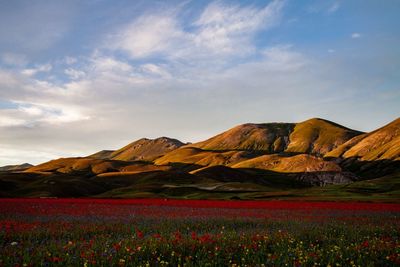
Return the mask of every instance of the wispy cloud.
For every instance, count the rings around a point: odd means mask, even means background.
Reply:
[[[184,39],[184,34],[181,30],[176,19],[170,15],[162,14],[157,15],[146,15],[139,18],[134,21],[117,34],[117,40],[114,47],[125,51],[133,58],[139,58],[151,56],[158,53],[164,54],[173,48],[178,49],[175,45]]]
[[[359,33],[356,32],[351,34],[351,38],[356,39],[361,37],[362,35]]]
[[[256,7],[224,4],[223,2],[212,2],[203,10],[198,19],[192,22],[193,29],[190,32],[184,29],[179,18],[179,12],[175,11],[162,12],[158,14],[150,14],[144,15],[130,23],[121,30],[112,38],[117,40],[108,46],[125,51],[133,58],[142,58],[154,56],[159,56],[171,59],[199,58],[232,55],[241,55],[255,48],[251,42],[253,35],[262,29],[267,29],[277,24],[281,16],[281,12],[285,2],[281,0],[275,0],[270,3],[261,9],[254,8]]]
[[[69,76],[70,79],[75,80],[79,79],[85,76],[87,74],[83,71],[71,68],[68,68],[64,70],[64,73]]]
[[[281,15],[281,11],[284,5],[284,1],[274,1],[261,9],[257,9],[253,7],[243,7],[235,5],[225,5],[220,2],[211,3],[203,12],[198,20],[193,24],[199,27],[193,42],[198,46],[203,47],[215,53],[224,53],[231,54],[237,52],[246,52],[246,50],[254,48],[250,42],[253,35],[258,31],[262,29],[266,29],[276,25]]]
[[[25,69],[22,72],[22,74],[29,76],[33,76],[38,73],[43,72],[48,72],[52,70],[52,65],[48,63],[49,64],[38,65],[33,68]]]

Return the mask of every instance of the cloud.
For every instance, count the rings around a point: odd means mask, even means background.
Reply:
[[[70,79],[76,80],[81,78],[85,76],[87,74],[84,71],[78,70],[71,68],[69,68],[64,70],[64,73],[70,77]]]
[[[64,59],[65,64],[70,65],[71,65],[77,62],[78,61],[77,58],[68,56],[67,55]]]
[[[26,121],[22,119],[16,118],[15,114],[8,114],[6,113],[11,113],[10,111],[0,110],[0,127],[9,127],[14,126],[23,125],[27,122]]]
[[[28,63],[27,56],[23,54],[13,53],[3,53],[1,56],[1,61],[5,64],[11,66],[23,66],[27,64]]]
[[[96,57],[91,58],[91,67],[94,71],[103,73],[108,72],[117,72],[128,73],[133,71],[133,67],[129,64],[111,57],[98,56],[94,56]]]
[[[247,49],[253,49],[250,41],[253,34],[262,29],[266,29],[276,25],[277,21],[279,20],[284,3],[283,1],[273,1],[263,8],[259,9],[252,7],[243,7],[236,5],[225,5],[220,2],[214,2],[208,5],[198,19],[194,24],[198,29],[195,35],[194,42],[197,46],[201,46],[207,48],[215,53],[226,53],[230,54],[238,50],[238,46],[243,53]]]
[[[356,39],[361,37],[361,34],[356,32],[354,33],[352,33],[351,36],[352,39]]]
[[[36,67],[27,69],[24,69],[21,73],[28,76],[33,76],[37,74],[37,73],[44,72],[50,72],[52,69],[52,65],[50,64],[44,64],[42,65],[37,65]]]
[[[212,2],[204,9],[197,20],[185,23],[192,26],[190,30],[185,30],[179,18],[179,12],[175,10],[163,12],[156,14],[146,14],[139,17],[109,38],[110,48],[124,51],[133,59],[152,57],[157,56],[172,60],[201,59],[218,56],[240,56],[255,49],[251,43],[252,38],[256,32],[270,28],[277,24],[281,16],[281,12],[285,2],[280,0],[274,0],[261,9],[254,7],[224,4],[223,2]]]
[[[175,42],[184,37],[184,33],[181,32],[179,28],[178,23],[175,18],[167,15],[146,15],[141,17],[125,27],[117,36],[116,48],[126,51],[132,58],[141,58],[160,53],[166,52]]]
[[[141,70],[145,73],[147,74],[159,76],[160,77],[166,79],[172,78],[172,76],[166,69],[159,65],[148,63],[150,64],[145,64],[141,66]]]

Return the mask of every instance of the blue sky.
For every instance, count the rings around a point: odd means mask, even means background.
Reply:
[[[314,117],[321,117],[358,130],[370,131],[397,118],[400,113],[400,1],[303,1],[285,0],[263,1],[112,1],[101,0],[81,1],[16,1],[0,1],[0,165],[28,162],[36,164],[53,158],[86,155],[101,149],[115,149],[141,137],[169,136],[188,142],[199,141],[241,123],[250,122],[298,122]]]

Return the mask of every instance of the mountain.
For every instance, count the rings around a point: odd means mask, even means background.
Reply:
[[[325,155],[328,157],[353,158],[363,161],[391,160],[396,161],[400,161],[400,117],[385,126],[374,131],[351,139]]]
[[[300,123],[275,123],[255,124],[251,123],[240,125],[204,141],[188,145],[172,151],[161,157],[154,162],[157,164],[166,164],[172,162],[181,162],[202,165],[202,166],[223,165],[228,165],[259,156],[263,154],[287,154],[291,155],[302,154],[307,154],[319,156],[323,155],[354,137],[362,133],[323,119],[311,119]],[[293,158],[292,161],[294,161],[301,158]],[[306,162],[300,161],[299,165]],[[304,164],[303,168],[308,168]]]
[[[163,165],[173,163],[178,163],[193,164],[201,166],[227,165],[239,162],[253,157],[259,155],[255,152],[247,151],[238,151],[234,150],[228,151],[215,151],[203,150],[199,148],[193,147],[187,146],[189,147],[182,147],[178,149],[174,150],[155,160],[154,163],[158,165]]]
[[[286,152],[291,153],[305,153],[319,155],[323,155],[354,137],[362,133],[323,119],[315,118],[299,123],[277,123],[255,124],[245,124],[237,126],[229,130],[204,141],[190,145],[190,146],[206,150],[222,151],[227,150],[236,150],[261,151],[269,154]]]
[[[151,139],[143,138],[131,143],[124,147],[111,153],[108,159],[129,161],[130,160],[142,160],[151,161],[163,155],[168,152],[177,149],[185,144],[179,141],[179,140],[166,137],[159,137],[161,138]]]
[[[259,151],[270,153],[276,153],[283,152],[286,148],[289,140],[289,136],[295,126],[293,123],[275,123],[257,124],[250,123],[246,124],[240,125],[204,141],[189,145],[192,147],[199,148],[205,150],[223,151],[228,150],[236,150]]]
[[[398,186],[400,177],[400,118],[383,127],[369,133],[353,130],[327,120],[315,118],[298,123],[249,123],[237,126],[204,141],[192,144],[185,144],[175,139],[165,137],[137,140],[118,150],[103,150],[86,157],[64,158],[57,159],[17,171],[4,171],[0,173],[0,196],[7,197],[148,197],[248,199],[279,198],[298,198],[323,199],[323,192],[329,192],[329,198],[344,199],[350,198],[366,200],[368,195],[373,199],[388,201],[400,199],[400,190]],[[368,189],[369,184],[373,184],[373,190]]]
[[[0,171],[21,171],[27,169],[31,167],[33,167],[34,166],[28,163],[23,163],[25,164],[15,165],[8,165],[0,167]]]
[[[290,173],[311,172],[340,172],[341,168],[335,162],[329,161],[325,161],[322,159],[311,155],[303,154],[292,156],[285,157],[275,154],[271,155],[265,155],[261,156],[237,163],[231,166],[234,168],[254,168],[261,169],[270,170],[278,172]]]
[[[78,174],[85,174],[89,175],[92,174],[96,174],[113,171],[119,171],[123,167],[129,165],[129,162],[98,159],[88,158],[59,158],[61,159],[52,160],[48,162],[34,166],[24,171],[29,172],[54,173],[60,173],[69,174],[73,173]]]
[[[285,152],[300,153],[306,153],[316,155],[323,155],[354,137],[363,133],[361,132],[352,130],[330,121],[317,118],[315,118],[296,124],[289,137],[289,143]]]
[[[104,159],[82,158],[61,158],[34,166],[25,170],[26,173],[60,173],[77,175],[90,176],[106,173],[118,173],[122,172],[125,173],[140,172],[160,170],[166,170],[170,168],[167,166],[161,166],[141,161],[121,161]]]
[[[111,156],[114,151],[115,153],[115,150],[102,150],[100,151],[88,156],[89,158],[100,159],[109,159]]]

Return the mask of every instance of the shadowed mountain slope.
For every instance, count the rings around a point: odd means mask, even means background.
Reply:
[[[237,163],[231,166],[234,168],[253,168],[269,170],[280,172],[298,173],[299,172],[325,172],[340,172],[341,168],[335,163],[330,161],[325,161],[322,159],[311,155],[303,154],[287,157],[280,156],[276,154],[271,155],[265,155]]]
[[[210,151],[192,147],[183,147],[170,152],[156,160],[155,159],[155,164],[159,165],[163,165],[171,163],[179,163],[194,164],[202,166],[227,165],[246,160],[255,156],[259,154],[253,152],[247,151]]]
[[[25,164],[15,165],[9,165],[0,167],[0,171],[21,171],[27,169],[31,167],[33,167],[34,166],[28,163],[23,163]]]
[[[89,158],[98,159],[110,159],[111,156],[114,151],[115,150],[102,150],[100,151],[88,156]]]
[[[53,160],[30,168],[24,171],[30,173],[55,173],[74,174],[78,174],[86,176],[90,176],[98,174],[106,173],[125,172],[143,172],[159,170],[167,170],[171,168],[167,166],[162,166],[154,165],[151,163],[140,161],[125,161],[107,160],[87,158],[61,158],[59,159]]]

